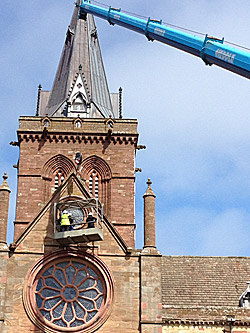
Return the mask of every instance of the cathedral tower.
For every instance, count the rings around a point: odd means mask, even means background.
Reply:
[[[161,295],[160,278],[161,256],[155,247],[154,238],[154,221],[149,214],[146,223],[150,239],[145,245],[153,246],[153,250],[146,247],[142,250],[135,250],[135,157],[138,139],[136,119],[121,119],[119,94],[110,94],[103,65],[96,27],[92,16],[78,17],[78,1],[67,34],[59,65],[51,92],[45,91],[39,85],[36,116],[20,116],[17,134],[18,140],[10,144],[19,146],[18,179],[14,242],[0,248],[0,261],[2,269],[0,273],[0,330],[4,333],[44,332],[49,333],[82,332],[89,333],[94,332],[111,333],[160,332],[161,318]],[[5,180],[2,186],[4,208],[3,225],[6,226],[9,189]],[[147,189],[146,208],[148,213],[154,199]],[[5,242],[5,228],[0,241]],[[152,271],[158,274],[149,277]]]
[[[51,92],[39,90],[39,97],[36,117],[21,117],[18,132],[18,143],[20,147],[20,153],[18,173],[18,184],[17,205],[15,225],[15,237],[17,237],[32,220],[70,173],[77,173],[85,183],[91,195],[99,198],[103,206],[105,215],[119,232],[130,247],[134,247],[134,206],[135,154],[138,136],[137,131],[137,121],[118,118],[117,100],[119,94],[110,94],[103,65],[96,27],[92,15],[80,20],[78,16],[78,8],[76,7],[69,27],[67,31],[66,38],[59,65]],[[81,156],[81,163],[77,164],[76,155]]]

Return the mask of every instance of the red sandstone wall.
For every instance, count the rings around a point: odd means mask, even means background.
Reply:
[[[110,169],[112,175],[106,190],[103,202],[107,206],[103,209],[111,221],[118,224],[117,228],[123,233],[129,246],[134,246],[134,179],[135,149],[137,142],[136,121],[119,120],[119,124],[115,125],[117,130],[112,134],[111,138],[107,138],[106,128],[106,124],[99,120],[88,120],[81,134],[81,139],[72,126],[72,122],[64,118],[56,119],[55,124],[53,118],[45,138],[42,138],[42,133],[38,130],[42,130],[41,119],[37,117],[22,117],[20,123],[20,127],[18,132],[20,144],[20,154],[18,178],[18,184],[15,237],[19,235],[27,224],[32,221],[43,205],[53,192],[53,174],[48,175],[44,167],[47,161],[58,154],[65,156],[74,164],[75,152],[81,152],[84,160],[90,156],[97,156],[104,160]],[[129,224],[124,231],[123,230],[121,224]],[[90,133],[83,138],[83,135],[86,131]],[[80,169],[83,177],[85,171]]]

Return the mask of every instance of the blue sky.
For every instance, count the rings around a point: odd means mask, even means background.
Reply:
[[[158,249],[164,254],[179,255],[233,255],[246,256],[250,255],[248,243],[250,231],[250,123],[249,92],[250,82],[246,79],[214,66],[205,66],[200,59],[156,42],[148,42],[145,37],[116,26],[112,27],[104,21],[96,19],[110,91],[115,92],[122,86],[124,91],[123,112],[125,118],[137,118],[139,122],[140,144],[146,145],[147,149],[137,153],[136,165],[144,171],[136,174],[136,201],[137,247],[142,247],[142,221],[143,213],[142,196],[146,189],[146,181],[150,176],[156,196],[157,240]],[[1,70],[0,93],[1,121],[0,144],[0,175],[7,171],[9,177],[8,182],[12,190],[11,196],[8,240],[11,241],[15,206],[16,170],[11,166],[18,161],[18,148],[9,146],[9,142],[15,140],[19,115],[35,115],[37,88],[40,82],[45,90],[51,88],[73,8],[73,1],[65,0],[27,0],[16,3],[8,0],[2,0],[0,18],[1,33],[0,38],[0,66]],[[231,42],[250,48],[249,22],[250,0],[229,1],[221,0],[142,0],[115,0],[108,2],[106,4],[183,27],[226,39]]]

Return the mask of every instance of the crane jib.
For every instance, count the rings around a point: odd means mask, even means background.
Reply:
[[[92,5],[88,0],[82,0],[82,4],[80,6],[80,17],[89,13],[106,20],[112,25],[116,24],[144,35],[151,41],[156,40],[168,45],[179,49],[183,51],[199,57],[208,65],[216,65],[242,76],[250,79],[250,53],[237,48],[233,48],[225,44],[223,39],[214,38],[207,35],[203,38],[191,34],[178,29],[174,29],[166,25],[162,24],[162,21],[153,20],[150,18],[146,20],[124,13],[120,9],[112,8],[114,7],[104,8],[96,5]]]
[[[226,61],[233,64],[234,63],[234,59],[236,56],[236,54],[234,53],[230,53],[230,52],[219,49],[218,48],[215,52],[215,54],[216,58]]]

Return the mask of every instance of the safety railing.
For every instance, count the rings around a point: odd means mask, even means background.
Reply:
[[[98,241],[103,240],[103,208],[101,202],[96,198],[91,198],[87,199],[79,199],[63,201],[54,204],[54,238],[61,244],[67,245],[67,244],[87,242]]]

